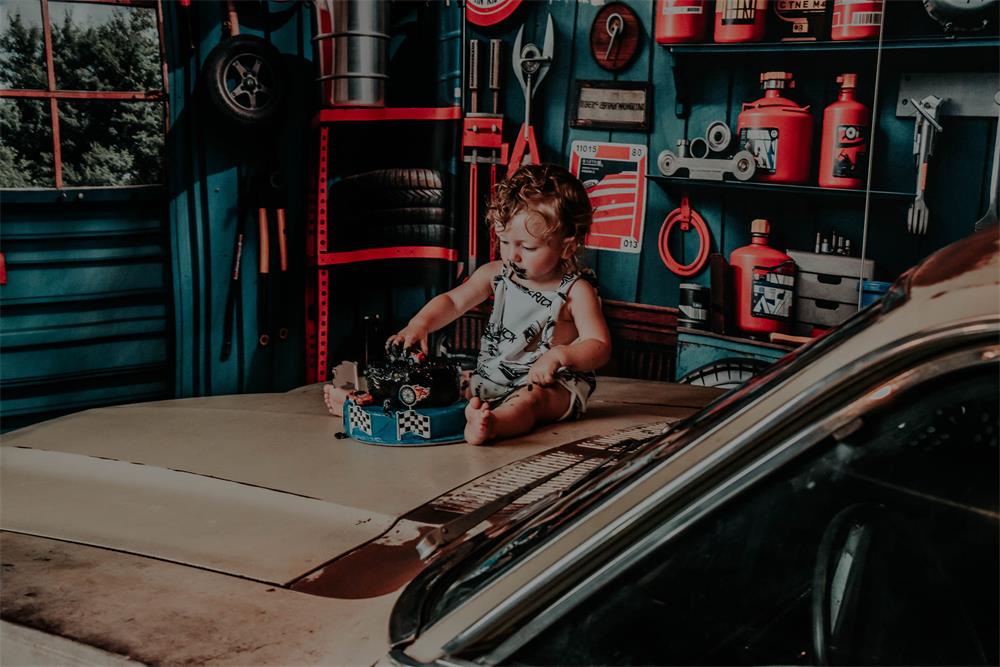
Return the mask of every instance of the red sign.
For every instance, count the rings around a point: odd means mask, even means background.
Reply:
[[[480,26],[491,26],[501,22],[512,14],[523,0],[466,0],[466,18],[470,23]]]
[[[574,141],[571,150],[570,171],[581,179],[587,189],[594,210],[592,226],[585,242],[585,247],[619,252],[640,253],[645,207],[645,178],[647,163],[646,147],[642,145]]]

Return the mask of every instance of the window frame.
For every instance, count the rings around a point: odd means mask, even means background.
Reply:
[[[157,91],[106,91],[62,90],[57,87],[54,63],[51,25],[49,14],[49,0],[38,0],[40,5],[46,68],[47,86],[46,90],[0,88],[0,98],[47,100],[49,105],[49,114],[53,151],[53,161],[54,189],[60,190],[65,188],[62,173],[61,143],[58,100],[106,100],[132,102],[161,102],[163,109],[163,133],[165,137],[169,129],[168,73],[162,0],[55,0],[59,2],[93,5],[106,5],[155,9],[160,58],[162,90]],[[100,188],[116,188],[160,186],[163,183],[132,186],[112,185],[96,186]]]

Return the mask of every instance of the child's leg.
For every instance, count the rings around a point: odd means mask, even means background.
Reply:
[[[555,421],[561,418],[568,410],[572,396],[566,388],[557,383],[547,387],[536,385],[521,388],[494,410],[477,398],[473,397],[466,408],[466,418],[465,439],[471,444],[482,444],[491,439],[508,437],[529,432],[539,423]]]

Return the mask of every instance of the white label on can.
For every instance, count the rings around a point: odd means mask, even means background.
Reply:
[[[703,8],[701,5],[695,6],[675,6],[664,2],[661,12],[662,15],[699,14],[703,14]]]
[[[770,271],[765,267],[754,267],[753,275],[751,316],[771,319],[786,320],[790,319],[794,288],[794,276]]]
[[[744,146],[754,155],[756,164],[757,170],[771,174],[775,173],[777,166],[779,132],[778,128],[744,128],[740,130],[739,145]]]

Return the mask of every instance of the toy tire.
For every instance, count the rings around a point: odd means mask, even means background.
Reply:
[[[208,102],[224,121],[231,123],[240,129],[249,130],[270,124],[279,117],[285,98],[286,75],[283,71],[280,53],[264,39],[250,35],[238,35],[220,43],[208,54],[202,69],[202,81]],[[263,85],[265,92],[250,93],[258,85]],[[255,72],[254,76],[248,76],[248,72]]]
[[[748,151],[743,150],[736,153],[732,159],[733,165],[733,174],[736,179],[740,181],[746,181],[752,178],[756,170],[756,164],[754,156]]]
[[[664,176],[671,176],[677,171],[677,157],[671,150],[664,150],[659,155],[657,161],[657,165],[659,169]]]
[[[767,368],[772,363],[752,358],[727,358],[706,364],[686,374],[678,380],[678,383],[691,385],[724,388],[728,389],[737,387]]]

